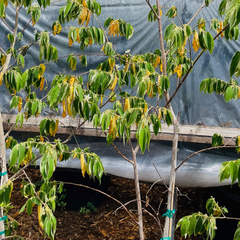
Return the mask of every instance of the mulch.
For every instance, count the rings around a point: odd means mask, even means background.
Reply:
[[[88,214],[83,214],[78,211],[68,211],[65,209],[56,209],[55,216],[57,220],[57,229],[55,239],[68,240],[82,239],[83,240],[114,240],[139,239],[138,227],[135,222],[127,212],[115,201],[108,197],[103,204],[97,208],[96,212],[92,211]],[[143,203],[143,207],[147,210],[143,212],[144,224],[144,232],[146,240],[159,240],[161,237],[161,230],[155,219],[157,213],[159,217],[163,228],[164,219],[162,215],[166,210],[166,202],[167,196],[166,187],[158,185],[154,185],[150,191],[151,184],[145,183],[141,183],[141,192],[142,200],[149,202],[152,208]],[[11,202],[14,208],[10,210],[8,214],[16,220],[20,224],[13,234],[19,235],[29,240],[44,239],[44,235],[42,229],[38,226],[37,209],[35,205],[32,213],[29,217],[25,211],[19,215],[17,214],[27,199],[21,196],[20,189],[22,179],[18,178],[14,183],[14,188],[12,193]],[[108,194],[124,204],[130,202],[126,207],[137,221],[136,201],[132,201],[136,198],[134,188],[134,181],[121,178],[110,177],[110,182],[108,190]],[[176,216],[176,222],[182,217],[200,211],[204,211],[204,189],[183,189],[179,189],[178,204]],[[39,169],[28,169],[27,172],[32,182],[38,182],[40,179]],[[175,231],[175,239],[182,240],[179,229]],[[190,239],[197,240],[202,239],[201,236],[195,236]]]

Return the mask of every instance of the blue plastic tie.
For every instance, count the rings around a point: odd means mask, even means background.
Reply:
[[[1,231],[0,234],[1,235],[5,234],[5,231]]]
[[[160,240],[171,240],[171,237],[163,237],[165,238],[161,238]]]
[[[5,217],[0,218],[0,221],[4,221],[7,220],[7,216],[3,216]]]
[[[167,209],[166,213],[162,215],[163,217],[166,216],[170,218],[172,218],[174,213],[175,213],[175,209],[171,210]]]
[[[7,171],[3,172],[0,172],[0,176],[5,176],[7,173]]]

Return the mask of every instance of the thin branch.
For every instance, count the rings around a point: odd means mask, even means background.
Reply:
[[[205,0],[202,5],[194,15],[190,21],[189,21],[187,25],[189,25],[191,23],[201,10],[201,9],[205,7]]]
[[[125,159],[125,160],[133,165],[134,164],[132,160],[129,159],[120,152],[118,148],[113,144],[115,143],[111,143],[111,144],[121,157]]]
[[[0,51],[4,54],[7,55],[5,51],[0,47]]]
[[[181,167],[187,160],[196,155],[199,153],[211,150],[218,149],[231,148],[235,148],[239,146],[224,146],[226,145],[223,146],[211,147],[199,150],[200,151],[195,152],[189,156],[178,165],[175,169],[176,172],[180,166]]]
[[[165,187],[169,190],[168,186],[166,184],[163,179],[156,166],[152,160],[151,158],[150,160],[154,167],[156,171],[159,176],[160,179],[158,179],[162,181]],[[157,180],[157,181],[158,181],[158,180]]]
[[[9,130],[4,136],[5,139],[9,136],[10,132],[15,128],[15,124],[13,125],[12,126]]]

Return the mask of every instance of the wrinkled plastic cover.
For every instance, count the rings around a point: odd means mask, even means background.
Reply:
[[[233,127],[239,127],[240,114],[238,110],[239,100],[225,103],[223,97],[215,94],[207,95],[199,91],[200,82],[207,77],[215,77],[229,82],[229,67],[232,56],[239,48],[239,42],[232,41],[228,42],[223,38],[219,37],[215,42],[215,47],[213,53],[205,52],[199,60],[172,102],[175,113],[180,113],[179,124],[194,125],[200,122],[208,126],[220,126],[225,123],[229,123]],[[118,52],[123,54],[127,49],[131,49],[131,54],[143,54],[147,52],[153,52],[160,47],[157,22],[149,23],[146,19],[150,9],[144,0],[117,0],[113,1],[107,0],[99,0],[102,7],[102,13],[99,20],[102,25],[107,17],[121,18],[133,25],[134,29],[134,34],[131,40],[126,41],[124,37],[114,38],[109,37],[114,43]],[[218,152],[206,152],[196,155],[188,160],[177,172],[177,186],[206,187],[221,185],[218,178],[218,170],[222,162],[238,158],[233,152],[222,151]],[[143,155],[139,152],[137,157],[140,181],[155,182],[160,177],[149,159],[153,161],[164,181],[168,182],[169,178],[171,161],[171,143],[159,141],[152,141],[149,150]],[[88,138],[88,142],[81,142],[80,148],[90,146],[90,150],[95,152],[101,157],[106,173],[133,179],[133,169],[131,165],[120,157],[111,146],[107,146],[104,138]],[[54,3],[43,12],[39,22],[34,27],[30,24],[23,34],[24,38],[21,42],[17,42],[16,47],[23,46],[34,40],[34,31],[40,32],[44,30],[51,31],[49,24],[57,20],[58,12],[64,1]],[[179,17],[187,24],[202,4],[202,0],[190,1],[186,0],[180,1],[175,0],[171,1],[161,1],[162,6],[177,6]],[[59,49],[59,57],[66,56],[72,53],[81,53],[79,45],[75,43],[70,49],[68,45],[67,32],[61,32],[58,36],[50,38],[51,44]],[[46,65],[45,77],[50,85],[54,76],[60,73],[65,74],[70,74],[66,61],[66,57],[56,63],[50,63]],[[198,19],[202,17],[207,20],[218,17],[217,8],[221,1],[216,0],[208,7],[203,9],[192,22],[191,27],[196,26]],[[205,146],[179,143],[178,164],[191,154]],[[77,70],[72,73],[77,75],[96,67],[105,57],[93,55],[87,57],[88,67],[83,67],[78,63]],[[9,110],[10,95],[2,85],[0,91],[0,105],[3,113],[18,113],[14,110]],[[28,52],[25,60],[27,69],[39,63],[38,45],[34,45]],[[0,45],[6,51],[10,45],[6,35],[11,32],[0,20]],[[15,8],[10,5],[7,9],[6,21],[10,28],[14,28]],[[19,27],[21,31],[32,17],[26,14],[26,10],[21,8],[19,18]],[[79,161],[74,161],[61,162],[58,166],[66,168],[80,169]],[[131,155],[128,145],[124,146],[120,142],[115,144],[131,159]],[[90,53],[99,53],[102,46],[94,45],[83,52]],[[177,85],[177,78],[171,77],[171,95]],[[173,21],[163,17],[163,29]],[[98,26],[96,20],[91,18],[90,25]],[[45,108],[44,115],[49,116],[53,114]],[[196,58],[198,53],[191,51],[192,59]],[[37,89],[36,93],[40,96],[45,96]],[[70,22],[65,27],[78,24]],[[76,143],[72,143],[71,148],[76,147]],[[146,99],[153,105],[153,100]],[[163,8],[163,15],[167,9]],[[164,106],[164,99],[160,104]],[[177,18],[175,23],[180,24]],[[155,5],[155,0],[150,2]],[[216,34],[212,31],[213,36]]]

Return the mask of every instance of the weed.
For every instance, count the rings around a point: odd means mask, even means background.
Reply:
[[[88,202],[86,206],[80,208],[80,213],[84,214],[85,215],[89,214],[91,211],[96,212],[97,212],[97,209],[92,202]]]

